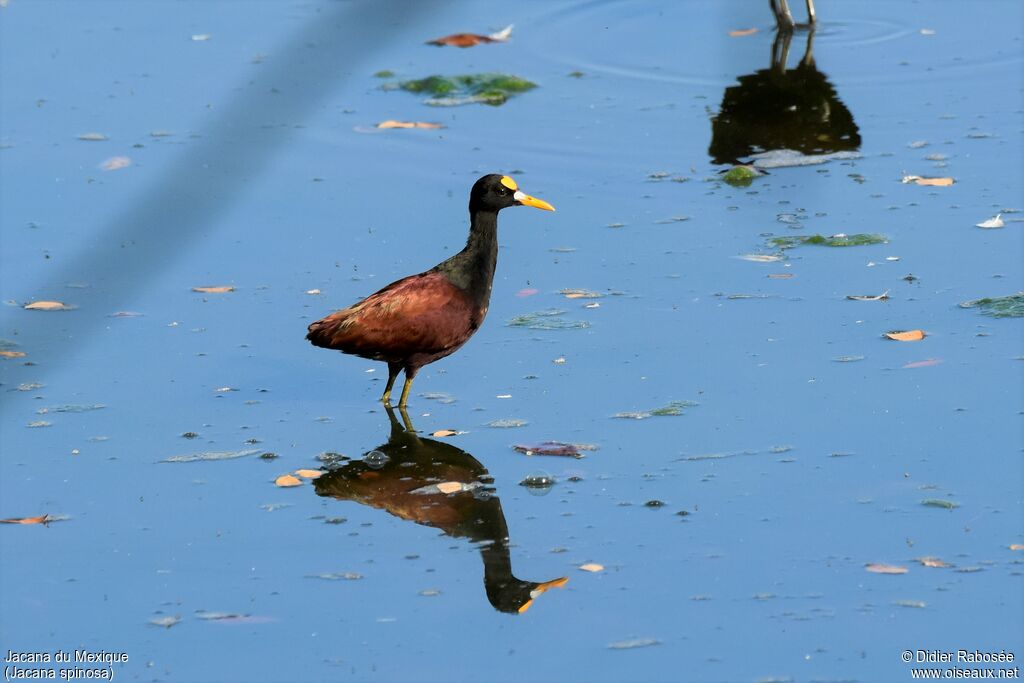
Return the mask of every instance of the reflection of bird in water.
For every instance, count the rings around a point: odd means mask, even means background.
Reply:
[[[791,31],[796,27],[813,27],[816,23],[816,15],[813,0],[806,0],[808,19],[807,24],[799,25],[794,22],[787,0],[769,0],[772,10],[776,17],[777,27],[779,31]]]
[[[422,366],[448,356],[462,346],[480,326],[487,312],[497,258],[497,213],[504,208],[523,205],[554,211],[551,204],[522,193],[510,177],[493,174],[480,178],[471,189],[469,206],[471,222],[467,245],[462,251],[426,272],[398,280],[349,308],[338,311],[309,325],[307,339],[315,345],[388,363],[389,377],[381,400],[388,404],[396,376],[404,369],[406,378],[399,405],[406,405],[413,378]]]
[[[708,153],[716,164],[736,163],[754,153],[784,149],[796,150],[804,154],[827,154],[844,151],[855,151],[860,148],[861,138],[852,114],[839,98],[838,94],[825,75],[817,69],[813,55],[814,31],[807,33],[805,54],[795,69],[786,69],[793,32],[780,30],[775,37],[772,48],[771,67],[738,78],[738,84],[726,88],[718,114],[712,118],[712,138]]]
[[[417,436],[406,413],[402,411],[404,426],[397,420],[390,406],[386,406],[391,426],[390,439],[362,460],[349,461],[317,479],[315,485],[317,495],[352,501],[386,511],[400,518],[436,528],[453,537],[464,537],[479,545],[484,567],[484,583],[488,600],[499,611],[513,613],[526,611],[536,597],[553,587],[561,587],[569,580],[565,577],[539,583],[517,579],[512,573],[507,526],[499,500],[486,484],[491,479],[484,466],[469,454],[451,445]]]

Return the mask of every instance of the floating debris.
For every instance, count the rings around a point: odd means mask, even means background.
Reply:
[[[105,171],[114,171],[129,167],[132,163],[132,160],[126,156],[115,156],[105,160],[98,165],[98,168]]]
[[[633,649],[660,645],[661,641],[650,638],[641,638],[637,639],[634,639],[610,642],[607,646],[608,649],[618,650]]]
[[[506,324],[510,327],[522,327],[534,330],[552,330],[585,329],[590,327],[590,323],[585,321],[561,319],[567,311],[560,309],[546,309],[546,310],[515,316]]]
[[[905,184],[912,183],[923,186],[929,186],[944,187],[953,185],[956,181],[951,177],[923,177],[915,175],[907,175],[902,178],[901,182]]]
[[[356,572],[338,572],[336,573],[325,573],[306,575],[306,578],[310,578],[334,581],[341,580],[351,581],[363,579],[363,575]]]
[[[893,602],[894,605],[903,607],[912,608],[916,608],[921,609],[926,608],[927,604],[923,601],[901,599]]]
[[[888,239],[885,235],[864,233],[850,235],[839,233],[828,237],[818,234],[807,236],[780,236],[768,238],[768,242],[771,246],[781,249],[788,249],[804,245],[809,245],[833,247],[844,247],[880,244],[888,243]]]
[[[184,455],[172,456],[158,462],[171,463],[178,463],[204,461],[212,461],[233,459],[250,456],[261,452],[261,449],[247,449],[236,451],[210,451]]]
[[[450,495],[455,493],[472,492],[480,488],[485,487],[483,483],[478,481],[466,483],[454,481],[448,481],[435,484],[431,484],[420,487],[410,491],[411,494],[422,495]]]
[[[415,122],[392,120],[386,120],[376,124],[376,128],[381,129],[442,129],[447,126],[434,122]]]
[[[639,420],[659,416],[678,416],[683,415],[686,409],[700,405],[694,401],[681,400],[671,401],[671,402],[664,406],[647,411],[635,412],[621,412],[615,414],[611,417],[621,419],[632,419]]]
[[[48,301],[42,300],[40,301],[34,301],[24,305],[23,308],[26,310],[51,311],[66,311],[73,310],[77,307],[56,301]]]
[[[952,566],[941,559],[934,557],[928,556],[917,558],[917,561],[926,567],[935,568],[947,568]]]
[[[300,486],[302,484],[302,480],[291,474],[286,474],[280,476],[275,479],[275,485],[283,488]]]
[[[958,307],[965,308],[980,308],[983,314],[996,318],[1019,317],[1024,317],[1024,291],[1001,297],[989,297],[962,302]]]
[[[198,286],[190,288],[195,292],[206,293],[226,293],[235,291],[235,287],[227,285],[223,285],[221,286]]]
[[[535,83],[513,75],[498,73],[485,73],[446,77],[438,75],[433,75],[426,78],[385,85],[386,89],[399,88],[408,92],[432,95],[425,103],[432,106],[455,106],[478,103],[494,106],[502,105],[512,97],[537,87]]]
[[[878,301],[887,300],[889,297],[889,290],[886,291],[878,295],[846,295],[846,299],[858,301]]]
[[[37,410],[37,414],[58,413],[80,413],[103,409],[107,407],[105,404],[63,404],[54,406],[41,408]]]
[[[78,135],[77,138],[78,140],[87,141],[105,141],[109,139],[107,135],[97,132],[89,132]]]
[[[568,299],[591,299],[604,297],[601,293],[600,293],[584,289],[563,289],[558,292]]]
[[[780,149],[750,155],[751,162],[756,169],[768,169],[817,165],[823,164],[835,160],[861,159],[861,153],[850,151],[840,151],[824,154],[804,154],[796,150]]]
[[[454,436],[459,435],[465,433],[456,430],[448,429],[442,429],[436,431],[431,434],[431,436],[441,438]]]
[[[753,262],[766,263],[780,261],[786,258],[784,254],[745,254],[735,257],[744,260]]]
[[[453,403],[457,400],[453,395],[443,392],[428,392],[420,394],[420,397],[429,400],[433,400],[443,405],[448,405]]]
[[[518,452],[529,456],[538,455],[575,457],[577,459],[585,457],[581,451],[592,451],[597,450],[597,446],[590,444],[575,444],[556,441],[547,441],[539,443],[527,445],[521,444],[514,445],[513,449]]]
[[[440,46],[452,46],[462,48],[468,48],[483,43],[483,44],[508,41],[514,25],[510,25],[499,31],[486,35],[467,33],[459,33],[428,41],[426,44]]]
[[[902,331],[891,331],[886,333],[882,336],[892,340],[904,342],[910,342],[923,340],[927,334],[923,330],[915,329],[916,330]]]
[[[1005,224],[1001,217],[1001,214],[997,214],[996,216],[976,224],[976,227],[986,229],[994,229],[1003,228]]]
[[[606,568],[602,565],[597,563],[586,563],[579,566],[578,569],[589,572],[594,573],[601,572]]]
[[[865,566],[866,571],[874,573],[885,574],[906,574],[909,570],[904,567],[891,565],[880,563],[872,563]]]
[[[754,178],[764,175],[752,166],[746,165],[737,165],[725,172],[721,177],[723,181],[735,187],[746,187],[751,185]]]
[[[951,510],[958,508],[960,505],[953,501],[942,499],[933,498],[931,499],[926,499],[921,501],[921,505],[928,507],[936,507],[944,509]]]
[[[661,500],[655,499],[645,501],[644,506],[650,508],[659,508],[663,507],[667,504]]]
[[[27,525],[33,525],[38,524],[47,525],[52,522],[63,521],[71,518],[66,515],[53,515],[46,514],[38,516],[21,518],[16,518],[0,519],[0,523]]]
[[[523,427],[529,423],[525,420],[512,418],[506,418],[504,419],[497,419],[487,423],[485,426],[496,428],[501,428],[505,429],[510,428],[516,428]]]
[[[165,628],[169,628],[177,624],[183,619],[178,615],[168,615],[170,616],[156,617],[147,621],[151,625]]]
[[[833,362],[847,363],[860,361],[865,359],[865,356],[861,355],[849,355],[847,356],[840,356],[832,358]]]

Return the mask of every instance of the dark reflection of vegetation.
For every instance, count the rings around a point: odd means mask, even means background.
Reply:
[[[347,462],[335,468],[315,481],[317,495],[349,500],[383,510],[400,518],[436,528],[453,537],[464,537],[479,545],[484,568],[484,583],[488,600],[500,612],[523,613],[536,597],[550,588],[563,586],[569,580],[564,577],[545,582],[524,581],[515,577],[512,572],[507,526],[500,502],[489,485],[491,479],[485,467],[471,455],[454,446],[419,436],[414,432],[407,413],[402,411],[403,424],[399,422],[391,408],[386,406],[391,427],[388,442],[375,449],[387,457],[371,452],[366,459]],[[438,484],[462,484],[462,490],[446,494],[436,488]]]
[[[813,55],[814,29],[806,34],[805,54],[795,69],[787,69],[788,54],[793,36],[791,31],[778,30],[773,44],[770,68],[737,78],[738,84],[726,88],[718,114],[712,118],[712,138],[708,153],[716,164],[736,163],[756,152],[789,149],[806,154],[823,154],[858,150],[862,142],[852,114],[842,102],[826,76],[816,68]]]

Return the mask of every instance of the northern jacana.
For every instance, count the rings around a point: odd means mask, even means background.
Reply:
[[[470,226],[468,241],[463,250],[429,270],[394,282],[350,307],[336,312],[309,325],[307,338],[313,345],[388,363],[389,377],[381,400],[388,405],[392,388],[399,373],[404,370],[405,380],[399,406],[406,406],[413,379],[421,367],[451,354],[461,347],[479,328],[487,312],[497,260],[497,214],[502,209],[520,204],[554,212],[549,203],[523,193],[511,177],[491,173],[480,178],[472,187],[469,200]]]
[[[403,424],[399,423],[390,405],[385,405],[391,427],[388,441],[374,450],[388,457],[374,460],[352,460],[332,468],[314,481],[316,494],[381,509],[399,518],[439,529],[453,538],[466,538],[478,548],[483,563],[484,585],[488,600],[495,609],[508,613],[524,613],[536,598],[550,589],[564,586],[568,581],[567,576],[541,582],[518,579],[512,572],[508,526],[499,499],[490,485],[491,478],[486,468],[470,454],[450,444],[417,435],[406,412],[400,408]]]

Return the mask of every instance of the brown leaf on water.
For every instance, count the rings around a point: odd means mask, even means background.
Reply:
[[[27,353],[20,351],[1,350],[0,353],[0,357],[5,358],[18,358],[25,357]]]
[[[912,183],[923,186],[934,186],[943,187],[953,185],[956,181],[951,177],[924,177],[913,175],[907,175],[902,178],[902,183]]]
[[[64,303],[56,301],[44,301],[46,300],[30,302],[22,307],[26,310],[56,311],[71,310],[72,307]]]
[[[578,458],[583,458],[584,454],[580,451],[591,450],[597,450],[597,446],[590,444],[575,444],[556,441],[544,441],[544,442],[532,444],[517,444],[513,446],[514,451],[530,456],[535,455],[564,456]]]
[[[903,342],[919,341],[924,339],[926,335],[924,331],[917,329],[913,330],[905,331],[893,331],[887,332],[884,336],[890,339]]]
[[[316,479],[323,475],[325,472],[321,470],[307,469],[300,469],[296,470],[294,474],[306,479]]]
[[[927,556],[918,558],[916,560],[926,567],[937,568],[946,568],[952,566],[939,558]]]
[[[49,515],[45,514],[37,517],[1,519],[0,523],[17,524],[47,524],[51,519]]]
[[[1009,549],[1011,550],[1020,551],[1024,550],[1024,544],[1018,543],[1013,543],[1015,544],[1010,544]]]
[[[447,495],[455,492],[459,492],[463,490],[463,484],[459,482],[443,482],[436,485],[437,489],[442,493]]]
[[[758,28],[754,27],[755,28],[739,29],[729,31],[728,35],[731,37],[742,37],[752,35],[758,32]]]
[[[596,563],[586,563],[577,567],[581,570],[594,573],[600,572],[604,570],[604,566],[600,564]]]
[[[467,48],[480,44],[503,42],[507,41],[513,29],[511,25],[504,29],[495,33],[488,35],[484,35],[468,33],[459,33],[428,41],[427,44],[439,46],[451,46],[463,48]]]
[[[278,477],[275,481],[275,484],[279,487],[293,487],[301,485],[303,481],[291,474],[287,474]]]
[[[200,286],[192,287],[192,291],[203,293],[226,293],[235,291],[235,287],[227,285],[221,286]]]
[[[885,574],[904,574],[908,572],[908,568],[880,563],[870,563],[865,566],[866,571],[874,573]]]
[[[454,436],[460,434],[458,431],[449,429],[441,429],[443,430],[438,430],[432,433],[432,437],[447,437]]]
[[[433,122],[421,122],[417,121],[413,122],[408,121],[386,120],[375,125],[379,129],[441,129],[447,127],[442,124]]]

